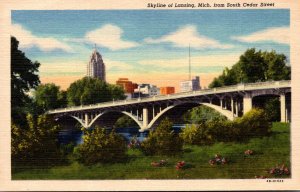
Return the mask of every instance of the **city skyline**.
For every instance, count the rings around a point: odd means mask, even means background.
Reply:
[[[161,86],[174,86],[178,90],[179,82],[188,79],[188,63],[189,58],[188,47],[191,46],[191,54],[192,76],[200,76],[202,85],[206,87],[214,77],[220,74],[225,67],[230,67],[238,61],[240,55],[248,48],[254,48],[268,51],[273,50],[279,53],[284,53],[289,59],[289,10],[285,9],[275,10],[114,10],[84,11],[12,11],[12,33],[20,42],[20,47],[30,59],[41,62],[40,75],[42,83],[52,82],[66,89],[70,83],[86,75],[86,67],[95,43],[107,68],[107,81],[114,84],[119,77],[126,77],[137,83],[149,83]]]

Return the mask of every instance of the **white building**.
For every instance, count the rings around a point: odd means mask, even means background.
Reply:
[[[200,79],[199,76],[195,76],[192,80],[189,80],[180,82],[180,92],[185,92],[199,90],[201,89],[200,83]]]
[[[134,93],[135,97],[141,97],[150,96],[150,97],[152,96],[159,95],[160,91],[160,90],[156,85],[146,84],[139,84],[137,88],[135,90],[134,88]]]

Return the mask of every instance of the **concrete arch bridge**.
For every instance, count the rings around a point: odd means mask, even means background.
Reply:
[[[243,115],[254,107],[253,100],[257,97],[268,95],[279,97],[280,99],[281,122],[286,122],[290,121],[291,113],[290,100],[291,88],[291,81],[273,81],[269,82],[264,82],[244,84],[240,84],[236,85],[196,91],[179,93],[167,95],[160,95],[152,97],[123,100],[72,107],[51,110],[46,113],[53,114],[56,118],[67,117],[65,116],[71,117],[79,122],[83,127],[88,128],[92,126],[97,122],[101,124],[107,120],[119,117],[122,115],[126,115],[134,120],[140,128],[140,131],[144,131],[153,128],[162,117],[168,115],[168,112],[172,110],[178,113],[181,113],[180,109],[186,109],[192,106],[200,105],[204,105],[217,111],[226,117],[230,120]],[[119,114],[119,116],[114,115],[112,114]]]

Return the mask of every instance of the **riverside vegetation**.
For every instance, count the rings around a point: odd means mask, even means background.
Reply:
[[[211,109],[201,107],[195,108],[183,116],[188,124],[179,135],[172,130],[172,122],[165,118],[157,128],[151,131],[148,138],[141,143],[133,139],[128,145],[122,137],[114,132],[106,132],[102,127],[96,127],[91,130],[85,130],[84,143],[76,147],[72,142],[66,145],[58,144],[57,135],[61,128],[51,116],[45,115],[45,111],[55,108],[115,100],[124,98],[124,91],[119,87],[91,78],[83,78],[71,84],[67,91],[62,91],[56,84],[40,84],[38,72],[40,63],[27,58],[23,52],[18,49],[18,41],[12,36],[11,41],[11,88],[12,106],[11,139],[12,179],[19,179],[159,179],[199,178],[254,178],[277,177],[290,177],[290,139],[289,124],[281,123],[269,123],[278,119],[278,99],[266,104],[263,109],[254,109],[242,117],[231,122],[226,120]],[[225,69],[223,74],[212,83],[211,87],[234,84],[243,82],[290,79],[290,68],[286,66],[286,57],[273,51],[269,53],[248,49],[232,69]],[[117,121],[117,127],[128,126],[132,124],[131,120],[124,118]],[[252,69],[257,68],[256,63],[261,67],[257,76],[252,76]],[[33,91],[34,98],[28,94],[29,90]]]
[[[127,145],[125,141],[115,132],[106,133],[104,129],[98,127],[93,130],[87,131],[84,137],[84,144],[75,147],[67,153],[65,164],[46,166],[44,165],[20,164],[13,166],[12,175],[14,179],[168,179],[191,178],[285,178],[290,176],[290,161],[289,124],[283,123],[275,123],[271,124],[265,121],[264,115],[264,111],[260,109],[253,109],[244,116],[232,122],[228,121],[215,121],[211,120],[203,122],[201,125],[189,125],[179,134],[175,134],[172,130],[172,124],[168,119],[164,119],[158,127],[150,133],[148,138],[141,143],[134,139]],[[280,167],[288,171],[281,174]],[[233,129],[230,133],[228,129]]]

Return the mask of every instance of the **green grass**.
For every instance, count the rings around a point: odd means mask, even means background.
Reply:
[[[245,143],[217,143],[211,146],[184,146],[184,153],[180,155],[172,157],[156,156],[145,156],[138,150],[128,150],[129,159],[126,163],[106,164],[99,164],[90,166],[86,166],[73,161],[72,163],[64,166],[56,166],[51,168],[28,166],[21,166],[13,167],[12,172],[12,179],[103,179],[177,179],[181,178],[192,179],[215,179],[234,178],[238,179],[251,178],[262,175],[269,177],[275,177],[267,173],[267,170],[278,165],[284,164],[290,167],[290,125],[282,123],[273,123],[271,136],[260,138],[254,138]],[[219,154],[229,159],[229,163],[224,165],[216,165],[212,166],[208,163],[209,159],[213,158],[215,154]],[[183,160],[192,166],[185,170],[176,170],[175,166],[177,162]],[[150,162],[162,160],[160,159],[167,159],[168,163],[165,167],[152,167]],[[248,149],[254,150],[255,155],[246,157],[243,152]]]

